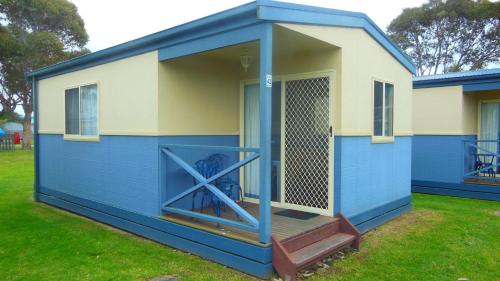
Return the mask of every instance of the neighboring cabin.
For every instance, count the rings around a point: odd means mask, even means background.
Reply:
[[[107,49],[28,73],[35,89],[36,103],[35,151],[36,173],[35,196],[37,200],[87,216],[175,247],[201,255],[259,277],[269,276],[274,266],[281,275],[293,275],[297,269],[343,247],[359,247],[359,231],[364,232],[410,209],[412,121],[411,109],[412,99],[411,84],[414,67],[409,58],[364,14],[270,1],[257,1]],[[215,172],[202,171],[201,164],[223,154],[228,163]],[[326,243],[321,252],[309,251],[303,260],[293,260],[290,254],[300,252],[308,243]],[[241,186],[245,204],[240,203],[239,190],[226,190],[221,177],[235,186]],[[228,209],[217,216],[217,208],[211,208],[207,202],[215,206],[222,201]],[[229,166],[229,173],[217,174]]]
[[[500,200],[500,68],[483,70],[418,77],[413,80],[413,123],[414,133],[412,155],[412,183],[414,192],[437,194],[494,200]]]

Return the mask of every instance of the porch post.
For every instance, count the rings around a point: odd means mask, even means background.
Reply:
[[[38,96],[37,79],[34,75],[31,82],[32,84],[33,114],[34,126],[33,138],[34,156],[34,191],[33,196],[35,202],[39,202],[40,189],[39,160],[39,132],[38,134],[39,128],[39,113]]]
[[[271,145],[272,91],[272,23],[265,23],[260,40],[260,93],[259,97],[260,111],[260,157],[259,202],[259,241],[262,243],[269,243],[271,240],[271,204],[270,200],[271,196]]]

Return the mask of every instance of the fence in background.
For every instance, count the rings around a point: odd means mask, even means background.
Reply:
[[[14,139],[12,134],[8,134],[0,136],[0,151],[14,150],[15,148]]]

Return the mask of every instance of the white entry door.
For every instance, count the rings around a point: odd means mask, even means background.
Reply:
[[[331,121],[332,111],[331,93],[332,87],[330,75],[320,75],[307,78],[292,79],[284,80],[284,86],[282,98],[282,135],[281,148],[282,157],[281,169],[282,174],[281,201],[284,207],[298,210],[318,213],[333,216],[333,134]]]

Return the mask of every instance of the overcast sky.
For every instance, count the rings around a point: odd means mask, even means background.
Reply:
[[[179,0],[175,1],[159,0],[71,0],[76,6],[85,23],[85,26],[90,38],[87,47],[92,51],[96,51],[181,24],[202,17],[249,2],[248,0]],[[391,20],[401,13],[403,8],[419,6],[427,0],[288,0],[291,2],[365,13],[385,31]]]

